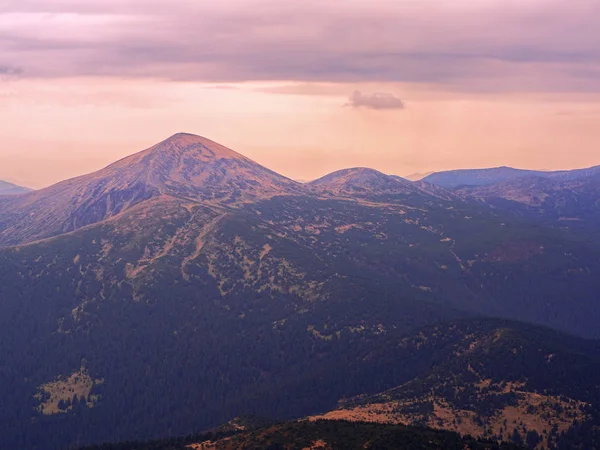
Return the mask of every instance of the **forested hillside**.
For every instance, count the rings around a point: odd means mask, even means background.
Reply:
[[[100,442],[172,437],[207,429],[246,413],[286,420],[333,411],[340,399],[377,394],[432,375],[450,356],[445,349],[458,345],[451,333],[432,348],[417,340],[418,333],[438,339],[434,326],[461,318],[502,317],[532,322],[589,338],[600,337],[597,280],[600,273],[600,243],[580,234],[468,199],[429,184],[411,182],[366,169],[343,171],[306,185],[289,180],[205,138],[180,133],[154,147],[113,164],[101,171],[0,202],[0,383],[6,394],[0,405],[0,437],[10,448],[55,449]],[[572,376],[587,382],[587,392],[560,392],[574,401],[595,404],[594,377],[577,372]],[[585,347],[586,364],[594,362],[594,342],[586,344],[562,334],[569,354]],[[540,344],[554,346],[556,335],[540,330]],[[537,346],[537,337],[525,333],[522,339]],[[582,427],[590,415],[576,417]],[[550,381],[565,380],[554,372]]]
[[[523,448],[513,444],[479,440],[468,437],[461,437],[454,433],[421,428],[379,424],[321,420],[316,422],[300,421],[273,424],[272,426],[249,431],[240,430],[229,437],[209,434],[150,442],[140,442],[88,447],[80,450],[182,450],[186,449],[205,450],[257,450],[261,449],[276,450],[302,450],[307,449],[340,450],[367,449],[390,450],[402,449],[409,450],[516,450]]]

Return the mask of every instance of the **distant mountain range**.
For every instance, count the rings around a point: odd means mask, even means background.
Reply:
[[[450,189],[454,189],[459,187],[484,186],[510,181],[520,178],[531,177],[545,178],[560,181],[570,181],[594,175],[600,174],[600,166],[596,166],[588,168],[572,170],[556,171],[541,171],[518,169],[507,167],[503,167],[483,169],[467,169],[436,172],[423,178],[423,181]]]
[[[10,448],[52,449],[107,441],[160,438],[205,430],[245,413],[287,420],[333,412],[341,399],[365,398],[369,405],[388,392],[403,408],[393,422],[419,423],[485,436],[523,438],[540,424],[552,429],[536,433],[541,441],[588,449],[598,423],[595,377],[597,342],[583,339],[600,338],[598,292],[600,241],[592,224],[598,224],[595,176],[552,178],[531,184],[531,176],[501,182],[522,184],[507,189],[488,186],[447,188],[425,181],[413,182],[366,168],[345,169],[306,184],[292,181],[206,138],[182,133],[96,172],[26,194],[0,198],[0,384],[5,394],[0,406],[0,441]],[[448,423],[446,415],[459,410],[473,431]],[[569,411],[548,418],[549,411],[533,401],[538,395],[553,408]],[[550,195],[542,200],[519,201],[515,189],[530,190],[530,196]],[[527,326],[512,322],[482,322],[484,316],[530,322]],[[509,416],[519,426],[498,425],[497,414]],[[530,324],[534,323],[581,336],[576,338]],[[415,409],[409,418],[406,407],[410,393]],[[499,202],[497,190],[512,197]],[[450,370],[458,377],[442,380]],[[589,379],[581,367],[590,367]]]
[[[506,167],[489,169],[461,170],[435,173],[425,178],[424,182],[433,184],[448,189],[465,199],[472,199],[497,209],[505,210],[511,213],[551,223],[576,230],[581,229],[596,231],[600,222],[600,165],[589,168],[566,171],[547,172],[515,169]]]
[[[419,181],[430,175],[434,173],[434,172],[429,171],[431,172],[417,172],[404,176],[403,178],[408,180],[411,181]]]
[[[0,196],[7,195],[17,195],[33,191],[28,188],[20,186],[7,182],[0,180]]]

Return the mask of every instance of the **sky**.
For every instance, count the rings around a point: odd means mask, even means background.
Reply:
[[[217,141],[293,179],[309,180],[341,168],[364,166],[397,175],[470,167],[509,166],[548,170],[600,165],[600,0],[275,0],[162,0],[3,0],[0,4],[0,179],[36,188],[98,169],[113,161],[150,146],[177,132],[195,133]]]

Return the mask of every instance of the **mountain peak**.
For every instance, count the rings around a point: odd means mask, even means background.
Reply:
[[[140,183],[160,193],[180,197],[208,200],[236,202],[249,197],[263,197],[295,191],[299,184],[280,175],[266,168],[246,157],[224,146],[205,137],[187,133],[178,133],[153,146],[123,159],[96,173],[104,178],[108,177],[130,185],[134,182]]]
[[[405,193],[412,192],[416,189],[411,183],[398,177],[387,175],[374,169],[359,167],[354,168],[344,169],[332,173],[311,182],[308,185],[321,190],[336,194],[350,194],[363,193],[376,194]]]
[[[0,242],[26,242],[74,230],[90,224],[100,222],[151,198],[165,196],[199,202],[222,205],[235,205],[281,195],[302,193],[303,189],[301,185],[264,167],[240,154],[204,137],[186,133],[178,133],[159,143],[118,161],[96,172],[71,179],[14,200],[6,207],[6,211],[20,218],[0,232]]]
[[[4,181],[0,180],[0,195],[15,195],[27,193],[32,191],[32,189]]]
[[[235,159],[251,162],[251,160],[236,152],[207,138],[189,133],[177,133],[147,149],[137,153],[118,161],[107,168],[120,169],[140,164],[144,165],[150,163],[150,168],[154,168],[158,165],[169,164],[175,164],[189,168],[200,163],[206,163],[222,159],[229,160]]]
[[[195,139],[207,139],[203,137],[192,133],[182,132],[178,132],[173,135],[165,140],[165,141],[169,140],[190,139],[188,138]]]
[[[379,178],[385,178],[389,176],[377,170],[364,167],[357,167],[353,168],[342,169],[326,175],[309,183],[315,186],[335,183],[337,184],[342,183],[364,181],[368,179]]]
[[[193,148],[196,146],[202,146],[209,149],[219,150],[223,153],[241,156],[243,156],[205,137],[189,133],[179,132],[160,142],[151,148],[160,148],[162,149],[170,147],[175,147],[183,149],[188,149]]]

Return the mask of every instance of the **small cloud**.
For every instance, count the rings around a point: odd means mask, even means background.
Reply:
[[[354,91],[352,95],[350,96],[349,101],[345,106],[349,106],[354,108],[358,108],[362,107],[379,110],[388,109],[404,109],[405,105],[404,102],[393,94],[389,93],[375,93],[371,95],[362,94],[360,91]]]

